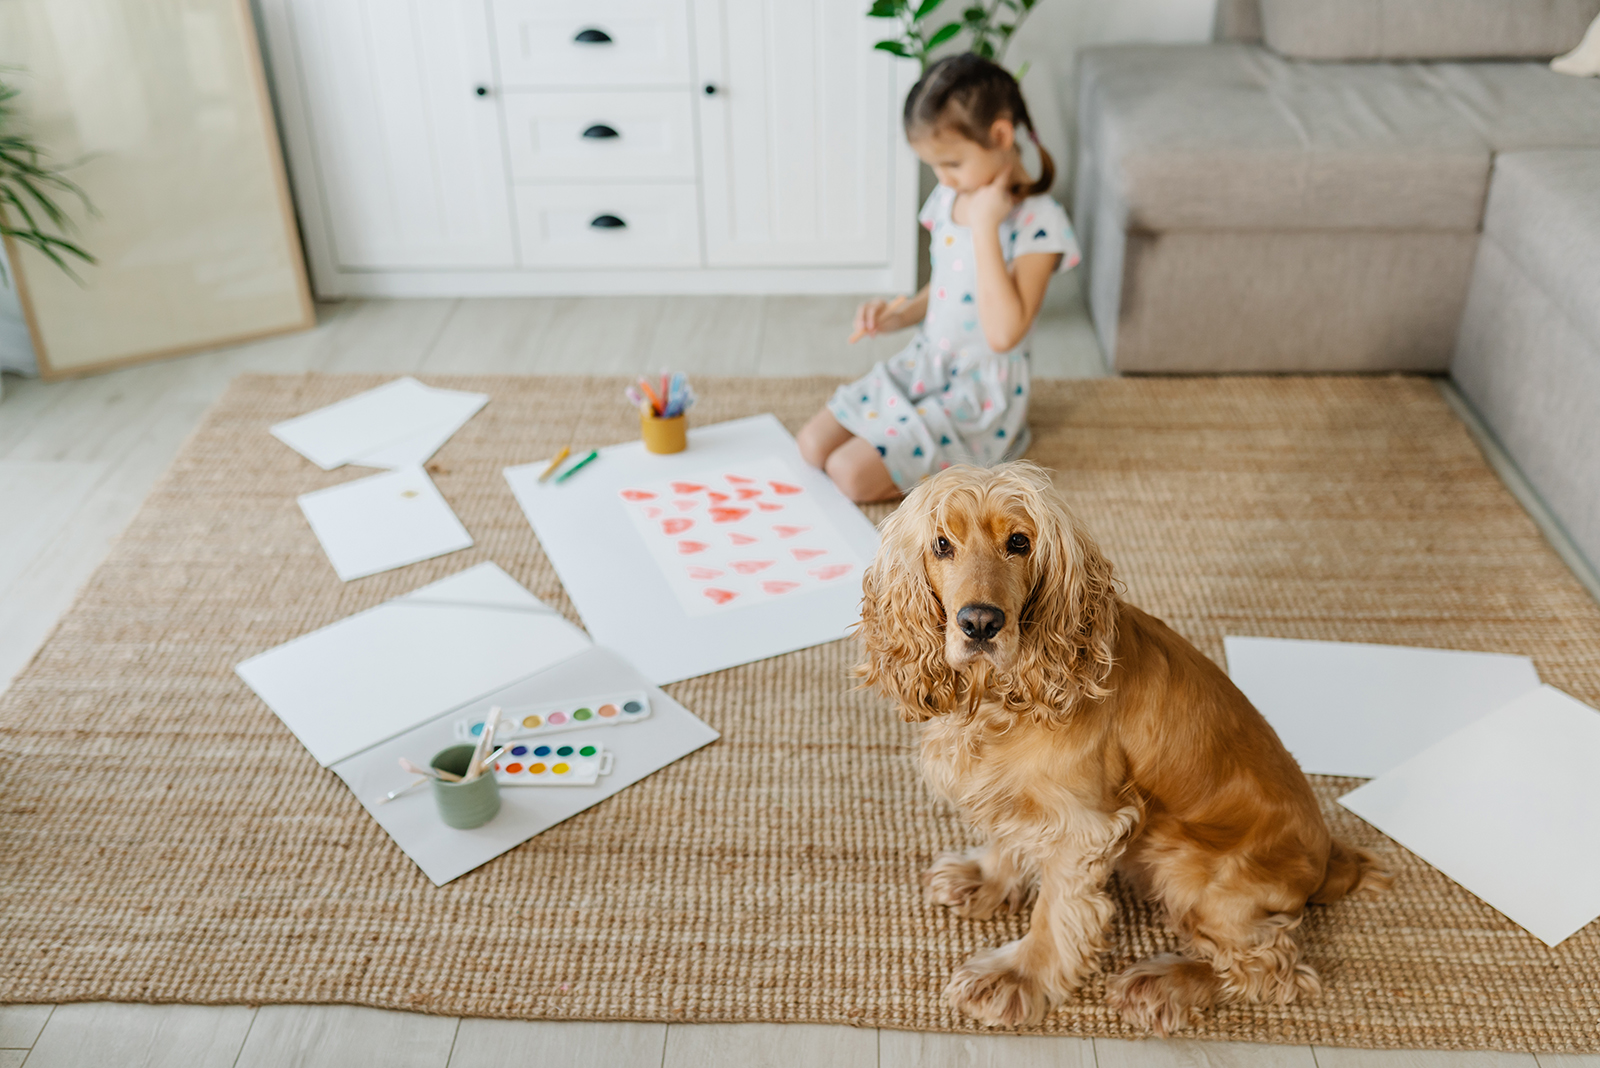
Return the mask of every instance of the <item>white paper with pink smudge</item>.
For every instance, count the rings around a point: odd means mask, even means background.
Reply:
[[[626,486],[617,493],[624,509],[686,615],[694,617],[727,612],[770,601],[801,598],[817,589],[845,582],[859,587],[864,562],[826,515],[790,466],[776,456],[764,455],[734,465],[707,469],[689,476],[669,478]]]

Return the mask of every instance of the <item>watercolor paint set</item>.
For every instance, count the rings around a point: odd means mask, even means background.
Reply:
[[[651,712],[649,695],[643,691],[628,691],[579,700],[505,709],[495,733],[495,740],[499,745],[567,731],[632,723],[649,718]],[[457,721],[455,731],[458,740],[475,743],[483,732],[484,720],[476,717]]]
[[[501,786],[593,786],[600,777],[611,773],[614,754],[596,745],[514,744],[493,766],[495,778]]]

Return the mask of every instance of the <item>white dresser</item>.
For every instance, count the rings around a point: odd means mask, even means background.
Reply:
[[[853,292],[910,290],[915,278],[916,164],[900,133],[898,106],[915,78],[915,66],[871,49],[883,26],[865,18],[861,0],[258,0],[294,189],[317,293],[324,297],[737,292]]]

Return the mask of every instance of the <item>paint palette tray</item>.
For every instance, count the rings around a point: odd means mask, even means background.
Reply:
[[[609,774],[613,763],[613,754],[595,745],[516,744],[493,766],[496,779],[501,786],[593,786],[601,776]]]
[[[570,701],[503,709],[501,721],[495,732],[495,741],[500,744],[568,731],[630,723],[648,718],[651,712],[649,696],[645,691],[629,691]],[[484,719],[476,717],[458,721],[455,726],[456,737],[462,741],[475,743],[483,731]]]

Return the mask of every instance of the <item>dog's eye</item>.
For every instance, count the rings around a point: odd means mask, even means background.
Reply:
[[[1025,534],[1017,533],[1010,536],[1007,543],[1007,550],[1010,554],[1021,555],[1026,554],[1030,548],[1029,538]]]
[[[934,551],[936,556],[942,558],[947,558],[953,555],[953,548],[950,542],[944,536],[938,536],[934,542]]]

